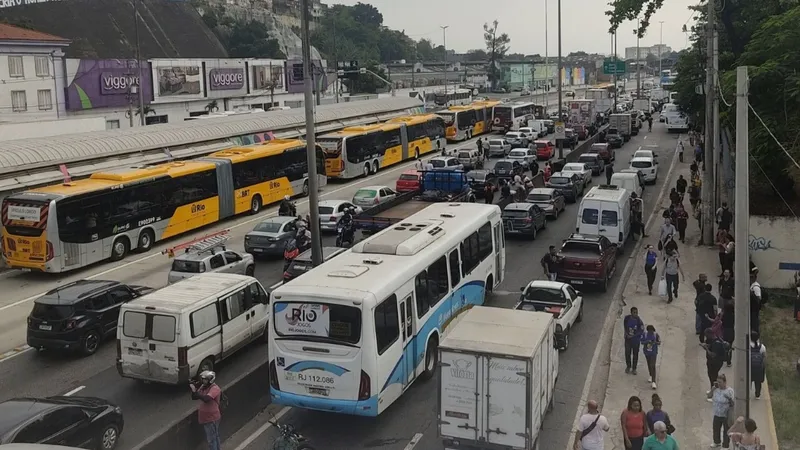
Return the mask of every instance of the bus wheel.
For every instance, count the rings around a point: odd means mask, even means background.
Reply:
[[[379,165],[377,160],[372,163],[372,171],[373,173],[377,173],[379,169]]]
[[[254,195],[251,200],[250,215],[254,215],[260,212],[262,205],[262,200],[260,196],[261,195]]]
[[[154,236],[153,232],[149,229],[142,231],[139,237],[138,241],[137,250],[140,252],[144,252],[148,251],[152,248],[154,240]]]
[[[467,131],[467,140],[472,139],[473,135],[472,131]]]
[[[432,378],[435,374],[436,368],[438,361],[438,342],[436,336],[432,336],[429,341],[425,354],[425,365],[424,370],[420,377],[420,378],[424,380],[428,380]]]
[[[121,237],[114,241],[112,248],[112,253],[110,259],[113,261],[117,261],[123,259],[127,254],[131,245],[126,237]]]
[[[420,152],[418,147],[416,148],[415,149],[415,159],[420,159]]]
[[[308,181],[305,181],[302,190],[302,194],[303,196],[307,196],[310,194],[309,183]]]
[[[363,175],[366,177],[370,175],[371,171],[371,167],[369,163],[368,163],[364,165],[363,171]]]

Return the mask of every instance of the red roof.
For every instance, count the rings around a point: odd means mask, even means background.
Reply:
[[[0,41],[34,41],[43,42],[66,43],[70,43],[69,39],[64,38],[49,34],[33,30],[26,29],[6,24],[0,23]]]

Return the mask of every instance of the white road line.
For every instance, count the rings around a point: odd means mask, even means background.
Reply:
[[[407,445],[404,450],[412,450],[420,441],[424,434],[420,433],[416,433],[412,439]]]
[[[34,349],[26,344],[6,352],[0,355],[0,362],[6,361],[14,358],[29,351]]]
[[[254,432],[250,435],[241,443],[234,450],[244,450],[252,443],[271,427],[273,426],[270,422],[266,422]],[[277,421],[291,409],[288,407],[284,407],[274,415],[273,421]]]
[[[116,271],[162,255],[161,251],[157,251],[151,254],[125,263],[86,277],[84,279],[95,279]],[[374,182],[374,177],[369,177],[350,183],[336,189],[321,194],[319,198],[324,198],[341,191],[369,182]],[[257,216],[248,220],[227,226],[222,228],[233,229],[277,215],[277,211],[266,215]],[[43,292],[4,306],[0,306],[0,312],[5,310],[10,309],[37,299],[47,292]],[[413,165],[416,161],[411,161],[386,171],[378,172],[378,176],[389,174],[404,170]],[[471,141],[470,143],[461,145],[448,150],[456,151],[473,144]],[[299,205],[307,204],[309,200],[303,200],[296,203]],[[438,156],[440,152],[432,152],[431,157]]]
[[[85,389],[86,386],[80,386],[62,395],[65,396],[71,396],[79,392],[84,389]]]

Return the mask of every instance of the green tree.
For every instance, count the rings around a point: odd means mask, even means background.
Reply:
[[[371,5],[358,2],[356,5],[352,6],[351,13],[352,16],[355,21],[363,25],[374,27],[380,27],[383,23],[383,17],[379,10]]]
[[[481,49],[473,49],[466,52],[467,61],[488,61],[488,54],[485,50]]]
[[[367,73],[363,74],[351,74],[348,79],[343,80],[343,83],[351,94],[366,93],[372,94],[377,93],[379,89],[384,90],[387,88],[387,84],[371,73]],[[374,62],[370,62],[365,67],[370,71],[384,79],[389,80],[384,70]]]
[[[487,22],[483,25],[485,45],[489,56],[489,64],[488,77],[491,84],[492,88],[496,87],[496,83],[499,78],[500,72],[496,62],[505,56],[509,50],[511,40],[507,33],[498,34],[498,28],[499,22],[495,19],[490,26]]]
[[[252,20],[248,22],[236,22],[231,29],[226,41],[228,52],[231,57],[244,58],[272,58],[281,59],[285,57],[276,39],[271,38],[263,25],[264,24]]]
[[[434,49],[434,45],[430,39],[422,38],[416,45],[416,52],[420,60],[427,61],[432,61],[436,59],[436,53]]]

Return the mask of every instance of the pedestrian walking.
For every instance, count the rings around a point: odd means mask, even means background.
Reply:
[[[695,303],[696,315],[695,326],[696,334],[700,335],[702,330],[701,325],[701,317],[698,313],[698,300],[701,294],[705,293],[705,286],[707,283],[707,274],[702,273],[697,277],[699,278],[692,283],[696,293],[695,298]]]
[[[720,208],[719,207],[715,214],[715,219],[719,229],[724,230],[730,232],[730,227],[733,219],[733,215],[728,207],[727,202],[723,202]]]
[[[726,375],[720,373],[717,380],[714,384],[709,396],[713,406],[712,439],[713,437],[714,447],[719,447],[721,442],[723,448],[729,448],[730,442],[730,437],[728,434],[728,429],[732,424],[730,418],[733,410],[735,394],[733,389],[727,385]]]
[[[589,400],[587,404],[587,412],[580,417],[577,431],[576,431],[574,447],[575,450],[604,450],[604,435],[610,428],[607,418],[600,413],[597,402],[593,400]]]
[[[216,374],[212,371],[203,371],[199,376],[199,383],[190,382],[190,387],[193,400],[201,400],[198,410],[198,423],[203,427],[208,445],[209,450],[221,450],[221,444],[219,430],[221,416],[221,404],[223,401],[222,391],[215,383]]]
[[[681,199],[681,197],[676,188],[672,188],[669,194],[670,203],[673,207],[679,203],[680,203]]]
[[[703,161],[703,148],[700,144],[699,142],[698,142],[695,147],[695,161],[700,165]]]
[[[656,374],[656,365],[659,348],[661,344],[661,340],[653,325],[647,325],[646,330],[642,337],[642,350],[646,360],[649,375],[648,380],[653,390],[657,389]]]
[[[706,339],[706,330],[708,330],[712,327],[713,323],[717,316],[717,300],[712,293],[712,286],[707,283],[703,286],[704,292],[697,297],[696,302],[696,314],[699,325],[697,328],[697,332],[701,344],[705,343]]]
[[[611,185],[611,179],[614,173],[614,171],[613,164],[610,163],[605,165],[605,175],[607,183],[605,184],[610,185]]]
[[[620,417],[621,429],[623,433],[625,448],[628,450],[642,450],[643,443],[648,434],[646,422],[646,416],[642,409],[641,400],[636,396],[631,396],[628,401],[626,409],[623,410]]]
[[[676,190],[681,197],[685,194],[688,186],[688,184],[687,180],[682,176],[684,175],[679,175],[679,177],[677,181],[676,182]]]
[[[721,337],[715,334],[712,328],[705,329],[706,337],[706,342],[701,345],[706,353],[707,374],[710,382],[710,390],[706,392],[709,399],[710,399],[715,384],[719,375],[719,372],[725,362],[727,351],[727,343],[721,339]]]
[[[756,400],[760,398],[762,385],[765,379],[766,349],[764,345],[760,341],[760,333],[753,331],[750,336],[749,356],[751,369],[751,379],[754,384],[754,392]]]
[[[715,241],[717,248],[720,267],[720,275],[726,270],[727,264],[726,257],[727,241],[728,233],[726,230],[718,229],[716,236]]]
[[[644,331],[644,324],[638,313],[638,308],[632,307],[629,315],[625,316],[623,321],[624,331],[624,342],[626,366],[625,373],[637,374],[637,370],[639,354],[640,342],[641,337]]]
[[[477,141],[477,148],[479,153],[483,155],[484,151],[483,147],[483,143],[482,138],[479,138]]]
[[[685,243],[686,227],[687,229],[689,216],[682,203],[678,203],[675,208],[676,223],[676,227],[678,232],[678,236],[682,243]]]
[[[656,278],[657,272],[657,266],[658,254],[654,249],[652,245],[647,245],[646,249],[644,265],[644,271],[646,275],[647,279],[648,293],[652,296],[652,290],[654,282]]]
[[[734,450],[764,450],[764,446],[761,444],[760,437],[756,434],[757,426],[756,422],[752,419],[746,419],[743,417],[738,417],[728,433],[731,441],[735,446]]]
[[[723,270],[723,272],[718,284],[718,290],[720,298],[719,301],[719,306],[721,309],[723,300],[732,300],[734,295],[735,289],[735,282],[729,269]]]
[[[558,266],[560,259],[558,256],[556,247],[551,245],[549,248],[547,253],[543,256],[541,260],[541,264],[544,270],[545,275],[549,281],[556,281],[557,279]]]
[[[732,347],[735,336],[735,309],[734,300],[730,299],[724,299],[722,302],[721,314],[722,316],[721,320],[722,326],[722,338],[727,344],[726,361],[725,361],[728,367],[732,367]]]
[[[750,279],[751,283],[750,288],[750,327],[751,331],[760,332],[760,312],[766,302],[766,297],[763,290],[757,280],[757,273],[750,273]]]
[[[679,142],[678,151],[679,160],[682,164],[684,161],[684,146],[682,141]]]
[[[643,446],[643,450],[679,450],[679,447],[675,438],[668,433],[668,425],[661,421],[659,421],[654,423],[654,433],[646,439]]]
[[[424,168],[424,163],[422,159],[417,159],[417,161],[415,163],[415,169],[419,171],[423,170]]]
[[[673,224],[671,218],[665,216],[664,221],[660,229],[658,246],[658,250],[662,252],[662,256],[663,254],[664,246],[672,235],[676,234],[677,230]]]
[[[726,238],[725,252],[725,256],[726,268],[730,271],[732,275],[735,275],[734,267],[735,263],[735,242],[733,236],[728,232]]]
[[[487,204],[491,204],[493,203],[494,195],[494,189],[491,183],[486,183],[484,187],[484,195],[485,203]]]
[[[680,278],[686,279],[685,278],[680,262],[677,251],[671,249],[667,251],[667,256],[662,273],[662,279],[666,280],[668,298],[667,303],[672,303],[673,297],[678,299],[678,290]]]
[[[662,409],[663,403],[660,397],[657,393],[653,393],[651,399],[652,409],[646,413],[647,424],[651,434],[655,433],[655,422],[663,422],[666,426],[666,433],[671,434],[675,430],[671,423],[670,415]]]

